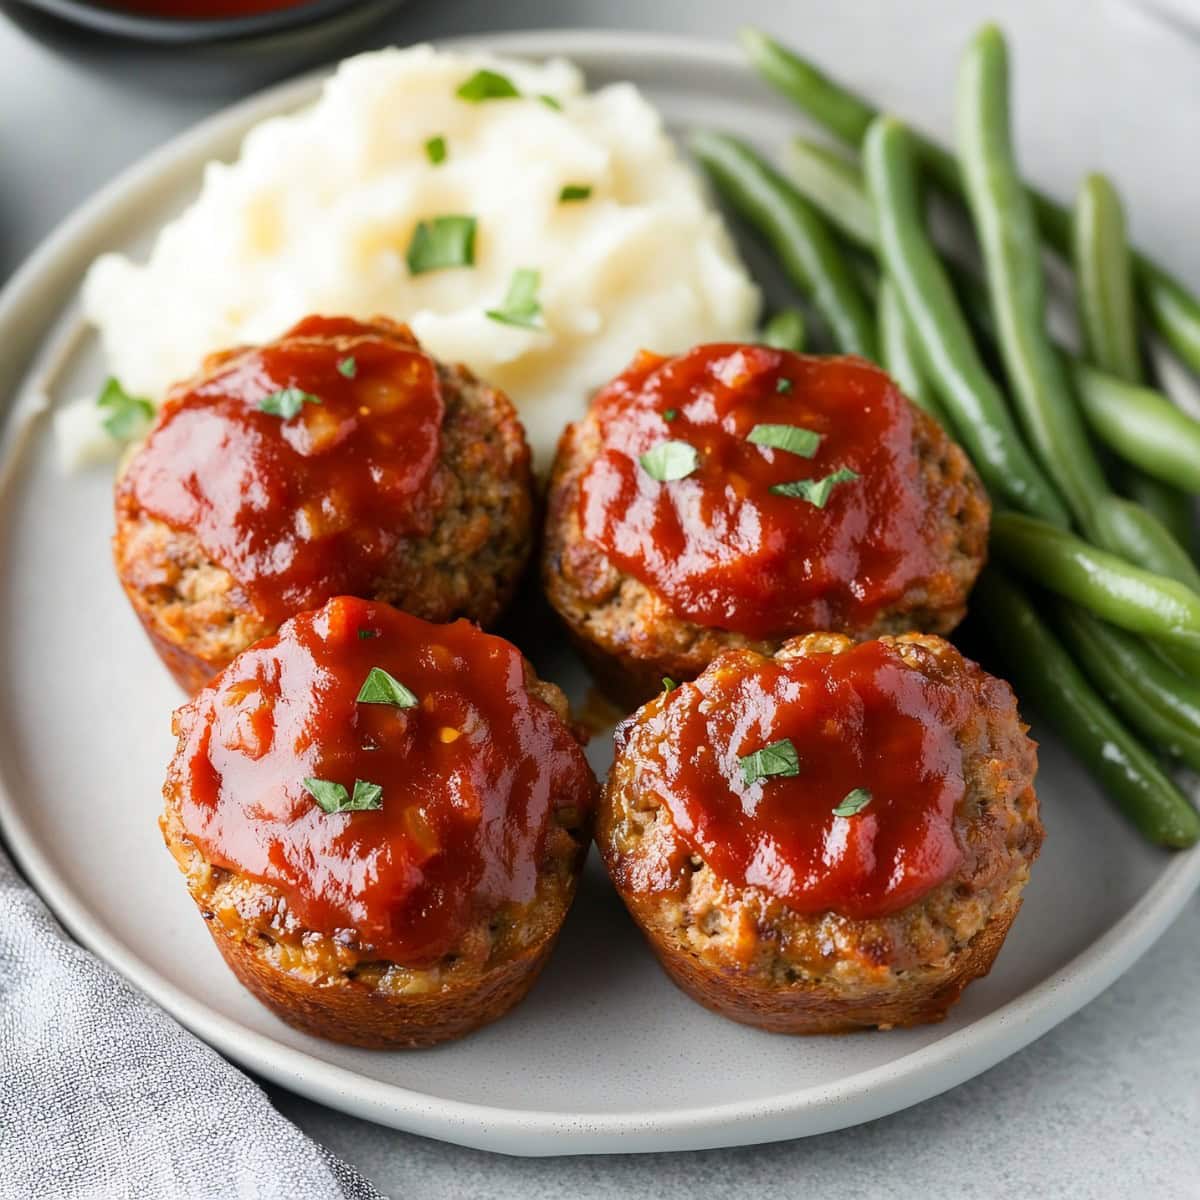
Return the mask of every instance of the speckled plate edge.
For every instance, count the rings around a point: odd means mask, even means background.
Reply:
[[[1108,987],[1155,942],[1200,884],[1200,849],[1166,858],[1161,875],[1136,905],[1082,953],[1036,987],[977,1021],[905,1057],[825,1086],[808,1087],[760,1101],[698,1106],[669,1112],[600,1113],[511,1109],[446,1100],[370,1079],[254,1033],[187,995],[135,956],[94,917],[44,853],[0,779],[0,829],[26,875],[74,936],[206,1041],[238,1063],[273,1082],[344,1112],[406,1130],[487,1150],[528,1155],[679,1150],[753,1143],[815,1134],[871,1120],[927,1099],[974,1076],[1042,1035]],[[8,411],[0,443],[0,487],[38,410],[39,380],[79,328],[73,302],[77,281],[95,254],[136,221],[138,212],[196,177],[201,162],[229,152],[249,125],[312,99],[323,72],[272,88],[205,121],[126,171],[73,214],[23,265],[0,294],[0,344],[6,345],[0,383],[9,396],[22,378],[32,380],[24,405]],[[500,34],[445,43],[535,58],[565,55],[586,70],[630,62],[676,74],[685,69],[744,82],[745,69],[732,47],[684,37],[587,31]]]

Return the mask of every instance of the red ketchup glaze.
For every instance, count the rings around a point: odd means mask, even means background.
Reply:
[[[914,410],[886,374],[861,359],[806,356],[756,345],[706,345],[670,360],[645,352],[594,400],[604,448],[581,480],[580,509],[582,533],[622,569],[662,596],[677,615],[692,621],[757,637],[782,636],[804,630],[852,630],[867,627],[879,609],[900,597],[913,582],[938,569],[932,550],[936,517],[924,500],[913,442]],[[686,478],[662,484],[639,466],[639,456],[667,439],[687,442],[699,451],[700,467]],[[746,439],[757,424],[796,425],[823,435],[813,458],[751,443]],[[841,468],[851,468],[860,478],[834,486],[824,507],[769,492],[773,485],[824,477]]]
[[[963,757],[956,735],[976,701],[969,688],[925,676],[883,643],[869,641],[838,655],[826,654],[706,675],[668,695],[650,721],[659,752],[643,765],[640,787],[662,796],[683,842],[729,883],[759,887],[802,914],[832,911],[854,919],[883,917],[913,903],[952,874],[964,857],[953,828],[954,809],[964,796]],[[795,745],[801,772],[795,776],[770,776],[746,785],[738,758],[785,738]],[[873,798],[856,816],[838,817],[831,811],[858,787],[867,789]],[[646,890],[661,890],[670,880],[648,877],[636,882]]]
[[[302,614],[244,653],[177,713],[182,741],[168,777],[167,794],[179,803],[183,827],[210,861],[279,888],[305,928],[333,936],[346,929],[377,957],[419,967],[450,951],[473,919],[507,901],[522,903],[533,899],[545,833],[556,809],[575,808],[582,817],[592,809],[594,780],[580,747],[552,709],[526,692],[523,658],[515,646],[464,621],[436,626],[379,603],[339,596],[316,612]],[[302,784],[309,777],[340,783],[351,793],[357,778],[383,787],[379,810],[326,814]],[[415,708],[355,702],[371,668],[382,667],[420,699]]]
[[[385,559],[402,536],[427,534],[432,526],[430,485],[439,450],[444,407],[434,361],[406,340],[399,326],[371,325],[344,318],[308,317],[277,342],[213,357],[214,368],[172,390],[145,442],[118,484],[118,506],[142,510],[175,528],[193,531],[207,555],[229,571],[253,609],[271,623],[323,602],[332,595],[369,591]],[[321,399],[287,418],[260,410],[262,399],[284,388],[298,388]],[[338,368],[353,359],[352,379]]]

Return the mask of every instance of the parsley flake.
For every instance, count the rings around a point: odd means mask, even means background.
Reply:
[[[589,199],[592,193],[591,185],[567,184],[562,187],[559,196],[559,203],[565,203],[583,201]]]
[[[822,439],[822,435],[803,427],[785,424],[756,424],[746,439],[753,444],[781,450],[805,458],[813,457]]]
[[[860,475],[849,468],[841,468],[820,479],[806,479],[773,485],[768,490],[773,494],[803,499],[819,509],[823,509],[836,485],[857,480]]]
[[[679,685],[675,680],[668,676],[663,676],[661,681],[663,693],[668,693],[676,689]]]
[[[354,783],[353,794],[348,793],[345,786],[338,782],[307,777],[303,781],[303,786],[313,797],[323,812],[330,814],[345,812],[379,810],[382,806],[382,786],[357,778]]]
[[[357,636],[359,640],[368,640],[376,638],[380,636],[379,631],[368,629],[360,629]]]
[[[667,408],[662,415],[664,420],[668,422],[672,422],[676,420],[678,416],[678,410],[674,408]]]
[[[286,420],[295,417],[305,403],[322,404],[321,398],[298,387],[289,386],[272,392],[260,399],[258,407],[263,412],[281,417]]]
[[[385,704],[404,709],[416,706],[418,702],[416,695],[386,671],[378,667],[372,667],[356,698],[357,703]]]
[[[406,260],[411,276],[436,270],[474,265],[476,218],[469,215],[445,215],[422,221],[416,227],[406,253]]]
[[[800,774],[799,758],[794,745],[790,739],[785,738],[777,741],[738,759],[744,783],[748,786],[761,779],[774,776],[789,777],[796,776]]]
[[[447,154],[447,146],[446,139],[439,135],[428,139],[424,145],[425,153],[431,164],[438,165],[445,161]]]
[[[352,379],[356,377],[357,373],[357,364],[356,360],[353,356],[349,356],[337,362],[337,370],[339,374],[346,378]]]
[[[97,399],[97,406],[108,411],[102,422],[103,427],[112,438],[121,442],[141,434],[156,412],[153,403],[145,398],[129,394],[115,377],[108,377]]]
[[[515,98],[520,97],[520,92],[508,78],[500,73],[485,69],[480,69],[457,88],[456,94],[459,98],[475,103],[498,99]]]
[[[486,316],[497,322],[530,329],[542,329],[538,320],[542,310],[536,295],[540,280],[540,273],[535,270],[523,268],[514,271],[504,300],[499,308],[486,310]]]
[[[643,469],[654,479],[659,482],[667,482],[682,479],[693,473],[699,465],[699,455],[696,449],[687,442],[669,440],[660,443],[648,451],[640,455],[638,460]]]
[[[561,112],[563,107],[560,101],[555,97],[551,95],[542,93],[537,96],[538,100],[549,108],[555,111]]]
[[[835,816],[842,817],[851,817],[858,814],[869,805],[873,797],[871,791],[860,787],[850,791],[844,798],[832,811]]]
[[[776,392],[780,394],[790,394],[793,388],[793,383],[791,379],[784,377],[780,377],[776,383]]]

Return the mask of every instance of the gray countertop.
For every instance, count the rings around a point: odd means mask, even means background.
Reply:
[[[1200,902],[1194,899],[1167,935],[1115,986],[1072,1019],[1005,1063],[933,1101],[864,1127],[781,1145],[689,1154],[532,1160],[509,1159],[391,1132],[277,1091],[275,1101],[288,1116],[357,1166],[388,1195],[420,1197],[653,1197],[838,1195],[847,1197],[1016,1195],[1197,1197],[1200,1189]],[[69,211],[134,159],[209,112],[304,66],[370,45],[504,28],[591,27],[661,29],[727,38],[738,24],[752,20],[819,51],[834,25],[860,30],[873,51],[904,55],[909,38],[933,38],[951,56],[967,29],[1002,6],[1006,27],[1040,72],[1059,66],[1065,75],[1096,41],[1123,47],[1151,84],[1157,71],[1200,81],[1200,47],[1109,0],[1011,0],[1003,6],[970,0],[841,0],[744,0],[735,6],[702,0],[416,0],[410,5],[384,4],[377,23],[272,55],[250,49],[165,60],[155,54],[54,35],[41,40],[42,25],[0,21],[0,279],[7,275]],[[1171,229],[1195,228],[1195,169],[1183,187],[1136,182],[1134,205]],[[1148,238],[1200,284],[1200,241],[1170,246],[1150,232]],[[1191,129],[1191,155],[1200,125],[1200,84],[1193,83],[1188,110],[1169,114],[1177,129]],[[1170,172],[1173,154],[1150,145],[1141,152]],[[1152,87],[1130,89],[1130,105],[1158,103]],[[1075,163],[1050,183],[1066,187]],[[1036,164],[1054,176],[1054,162]]]

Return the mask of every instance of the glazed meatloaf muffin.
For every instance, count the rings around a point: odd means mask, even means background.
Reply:
[[[946,634],[964,616],[966,597],[985,558],[989,513],[985,491],[965,454],[876,367],[860,359],[810,357],[762,346],[710,344],[669,360],[646,353],[597,396],[585,418],[568,428],[561,439],[551,479],[542,567],[546,593],[600,682],[617,700],[637,705],[653,694],[663,676],[690,680],[721,650],[740,646],[771,654],[791,635],[832,630],[860,639],[913,630]]]
[[[339,596],[317,611],[299,615],[239,656],[174,715],[178,747],[168,772],[160,828],[218,948],[240,981],[284,1021],[315,1036],[377,1049],[426,1046],[460,1036],[503,1015],[525,995],[546,960],[570,905],[589,842],[597,785],[567,720],[565,698],[555,686],[539,681],[515,647],[465,621],[435,626],[378,602]]]
[[[367,324],[343,318],[308,317],[272,344],[213,355],[198,376],[173,388],[146,440],[129,459],[117,482],[114,557],[119,578],[159,654],[189,692],[286,618],[341,593],[380,599],[433,622],[466,617],[486,626],[494,623],[510,599],[531,551],[533,514],[530,457],[521,425],[509,400],[461,367],[444,366],[425,355],[406,328],[380,317]]]
[[[843,635],[811,634],[787,642],[772,658],[748,649],[725,651],[695,681],[660,695],[618,728],[618,749],[597,816],[597,845],[617,889],[668,973],[690,996],[724,1016],[772,1031],[820,1034],[940,1021],[970,981],[987,973],[1015,916],[1043,835],[1034,788],[1036,749],[1018,715],[1012,691],[936,636],[909,634],[856,644]]]

